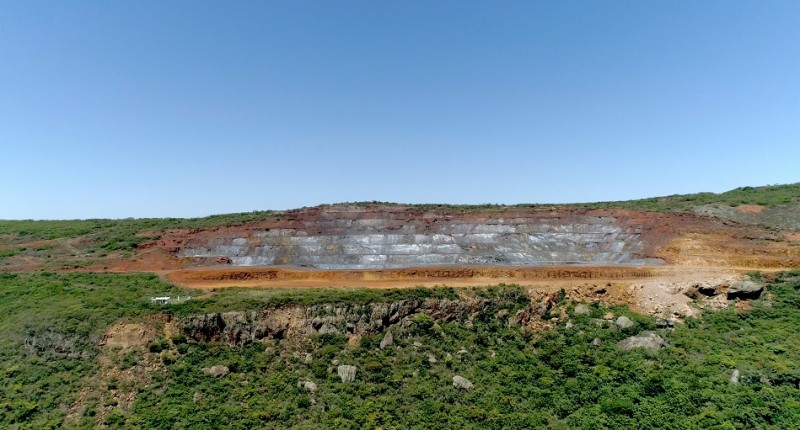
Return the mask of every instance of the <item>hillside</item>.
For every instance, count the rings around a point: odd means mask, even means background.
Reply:
[[[0,221],[0,368],[4,373],[0,406],[0,428],[242,428],[611,428],[800,428],[800,368],[795,358],[800,352],[795,329],[800,322],[800,183],[631,201],[569,205],[462,206],[355,203],[184,219],[37,221]]]
[[[101,219],[46,221],[22,220],[0,220],[0,244],[4,246],[41,241],[84,238],[83,242],[86,252],[99,255],[106,252],[135,250],[136,246],[170,229],[197,229],[239,225],[278,218],[291,211],[255,211],[251,212],[186,219],[174,218],[124,219],[117,220]],[[757,187],[743,187],[722,193],[700,193],[684,195],[675,195],[628,201],[591,203],[570,205],[520,204],[511,206],[493,205],[402,204],[382,202],[361,202],[340,204],[348,206],[370,207],[381,206],[410,207],[421,211],[432,210],[446,210],[452,212],[472,212],[513,208],[522,209],[537,209],[557,207],[582,208],[609,208],[669,212],[702,212],[709,207],[719,209],[721,214],[730,214],[734,218],[746,213],[763,214],[764,210],[779,210],[788,214],[789,221],[776,219],[765,214],[746,219],[751,223],[800,231],[800,218],[797,208],[800,203],[800,183]],[[761,211],[728,211],[740,206],[762,206]],[[780,227],[786,222],[792,223],[788,226]]]

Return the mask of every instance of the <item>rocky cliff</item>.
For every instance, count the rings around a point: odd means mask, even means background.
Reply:
[[[219,342],[234,346],[240,346],[266,339],[279,339],[323,334],[366,335],[379,333],[393,326],[408,327],[424,314],[435,322],[462,321],[467,323],[483,315],[501,318],[509,324],[526,324],[546,314],[562,296],[563,292],[537,293],[534,299],[527,296],[511,299],[486,299],[477,297],[456,299],[413,299],[382,303],[356,304],[331,304],[307,306],[298,305],[247,311],[238,311],[190,316],[175,321],[177,330],[190,339],[200,342]]]

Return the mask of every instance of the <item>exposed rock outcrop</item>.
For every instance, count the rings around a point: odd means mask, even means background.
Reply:
[[[740,372],[738,369],[734,369],[729,379],[730,384],[733,385],[738,385],[740,380]]]
[[[316,392],[318,388],[316,383],[312,381],[302,381],[298,382],[298,388],[302,388],[311,393],[312,393]]]
[[[202,368],[203,373],[212,376],[217,377],[221,377],[227,375],[230,371],[228,367],[223,365],[214,365],[209,368]]]
[[[379,345],[380,349],[383,349],[389,346],[393,345],[394,341],[393,335],[392,335],[391,331],[388,331],[384,336]]]
[[[422,314],[428,315],[438,322],[467,321],[482,313],[489,312],[493,315],[503,307],[514,306],[513,302],[490,299],[472,298],[456,299],[429,299],[422,300],[414,299],[383,303],[357,304],[333,304],[305,306],[298,305],[249,311],[217,313],[189,316],[175,321],[176,329],[189,339],[200,342],[219,342],[234,346],[240,346],[267,339],[277,339],[329,333],[352,336],[359,335],[377,334],[396,324],[410,327],[415,316]],[[518,310],[509,319],[509,324],[527,325],[552,308],[557,293],[539,295],[532,305]],[[394,343],[393,335],[387,332],[380,346],[384,348]]]
[[[665,340],[659,335],[654,332],[648,331],[649,332],[644,332],[638,335],[629,337],[619,342],[618,345],[620,348],[628,350],[636,348],[642,348],[651,352],[655,352],[667,345]]]
[[[633,327],[635,323],[629,318],[626,316],[619,316],[615,322],[615,323],[619,328],[624,329],[628,328]]]
[[[573,311],[573,314],[578,315],[588,315],[592,312],[591,311],[588,305],[581,303],[577,305],[576,305]]]
[[[356,377],[357,371],[357,367],[350,365],[339,365],[337,368],[337,373],[343,383],[349,383],[354,381]]]
[[[456,388],[466,390],[470,390],[474,388],[473,383],[467,379],[458,375],[452,377],[453,382],[453,386]]]
[[[735,282],[728,288],[727,295],[728,299],[756,299],[760,297],[764,287],[752,281],[747,280],[745,281]]]

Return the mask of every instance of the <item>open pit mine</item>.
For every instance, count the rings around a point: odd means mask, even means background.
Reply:
[[[687,213],[647,212],[616,209],[537,208],[504,208],[462,211],[450,208],[421,209],[394,205],[334,205],[283,212],[269,219],[240,225],[188,230],[168,230],[157,240],[141,245],[137,259],[119,264],[110,270],[157,270],[179,285],[205,289],[228,287],[328,287],[355,286],[377,288],[443,285],[464,286],[509,283],[547,288],[600,289],[606,301],[623,302],[650,313],[689,313],[685,291],[703,285],[722,292],[745,273],[756,270],[769,271],[800,266],[799,238],[769,229],[726,219]]]

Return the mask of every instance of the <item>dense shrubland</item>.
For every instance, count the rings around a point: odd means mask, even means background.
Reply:
[[[749,310],[728,309],[689,320],[671,330],[626,309],[590,305],[590,315],[575,315],[568,299],[562,302],[571,326],[562,318],[555,329],[544,331],[511,326],[497,309],[477,315],[470,323],[463,319],[445,323],[419,314],[408,327],[391,327],[395,343],[380,349],[385,332],[350,343],[341,334],[271,341],[242,347],[192,343],[180,334],[155,338],[147,347],[108,358],[121,369],[156,361],[148,385],[131,387],[138,397],[130,410],[116,410],[113,401],[88,405],[77,426],[91,426],[99,421],[113,428],[571,428],[720,428],[800,428],[800,339],[795,332],[800,323],[800,272],[776,278],[763,298],[752,302]],[[328,291],[322,298],[308,291],[231,290],[214,297],[165,307],[151,305],[148,296],[188,294],[149,275],[82,274],[0,274],[0,368],[4,374],[0,398],[0,428],[58,428],[82,389],[98,382],[99,338],[109,325],[118,321],[151,321],[153,315],[170,313],[176,316],[214,311],[300,303],[396,300],[412,297],[456,297],[451,289],[370,292],[342,289]],[[616,342],[646,330],[657,331],[670,345],[656,352],[620,349]],[[519,287],[474,290],[476,294],[509,298],[500,304],[510,315],[521,306]],[[607,312],[630,317],[636,324],[624,329],[600,321]],[[356,381],[343,384],[336,372],[338,363],[357,366]],[[458,374],[475,384],[472,390],[455,389],[452,378]],[[202,370],[224,365],[230,373],[215,377]],[[106,380],[103,386],[113,390],[126,382]],[[735,370],[739,373],[739,384],[729,382]],[[303,383],[312,381],[317,388],[312,393]],[[101,416],[100,408],[113,411]]]

